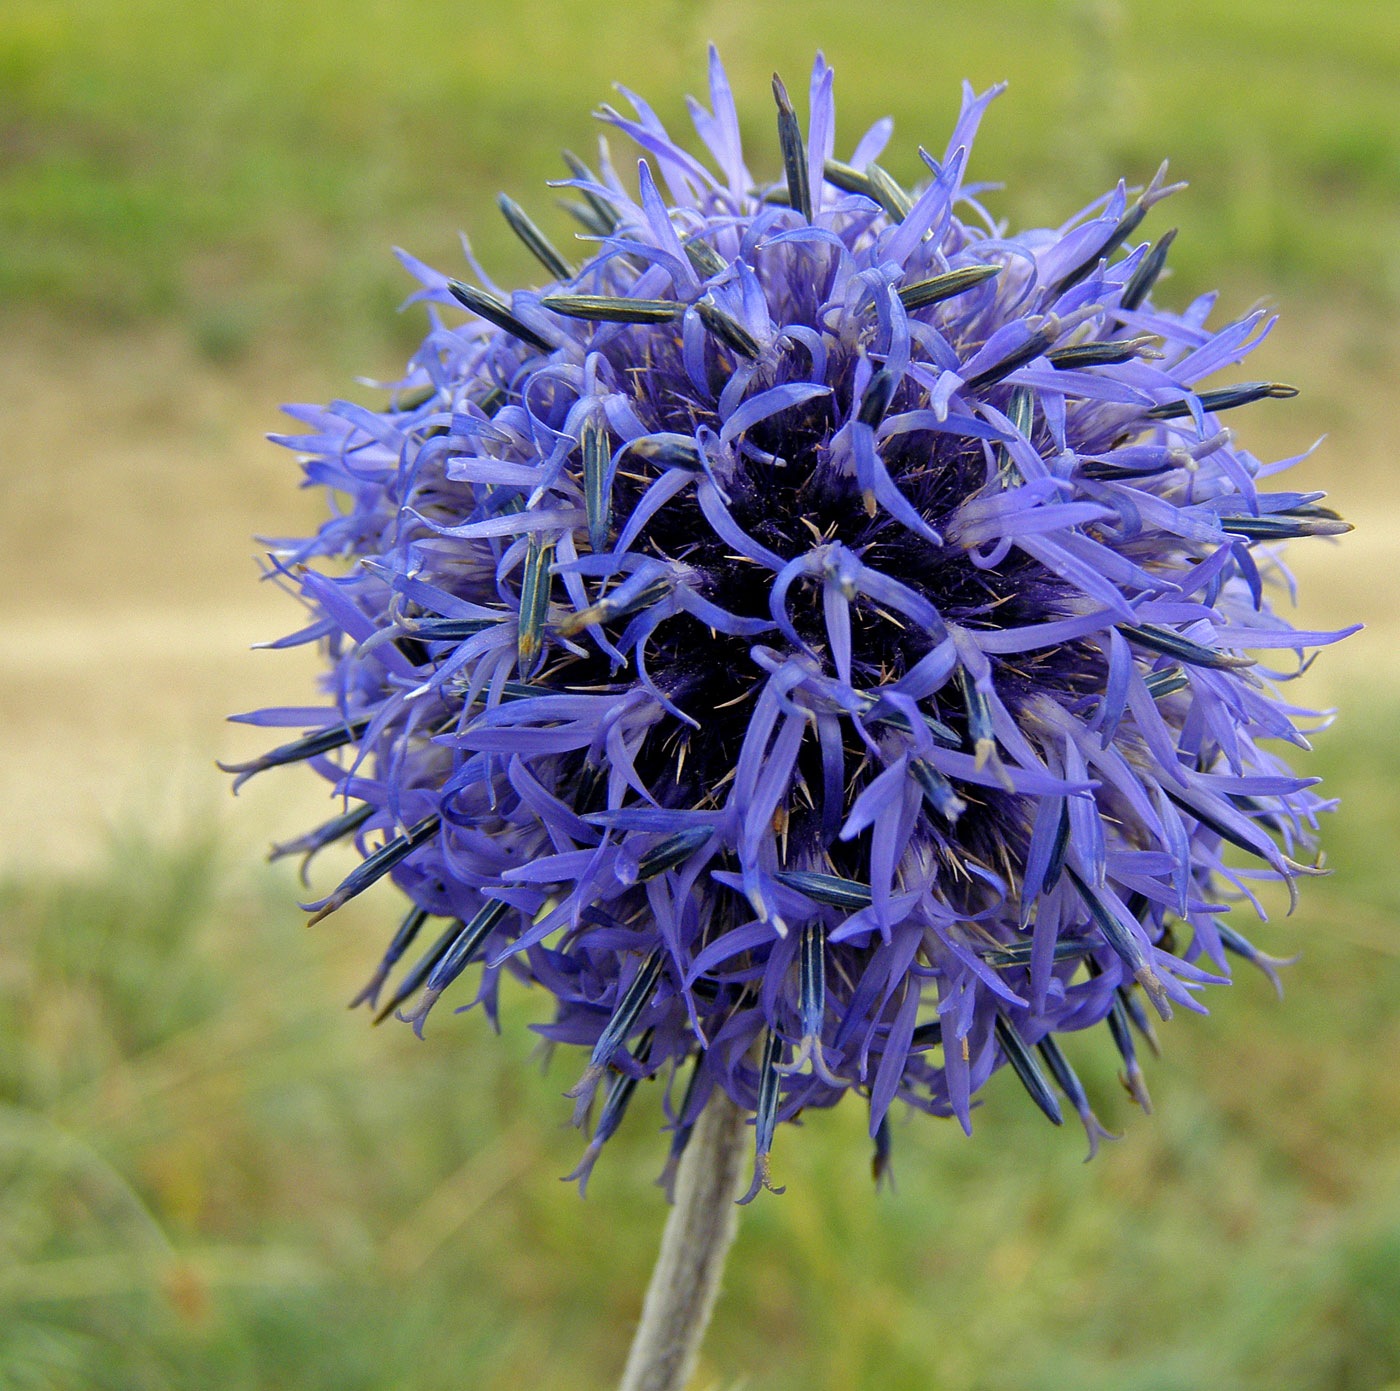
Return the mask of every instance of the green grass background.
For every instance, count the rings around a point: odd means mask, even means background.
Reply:
[[[918,140],[941,148],[962,79],[1012,82],[985,122],[973,174],[1007,181],[994,206],[1015,222],[1059,220],[1118,176],[1143,181],[1165,153],[1193,188],[1168,215],[1186,228],[1173,251],[1173,300],[1220,282],[1233,310],[1268,291],[1297,324],[1284,357],[1321,403],[1306,421],[1340,430],[1330,465],[1362,510],[1387,503],[1400,281],[1400,10],[1372,0],[882,4],[342,3],[4,0],[0,18],[0,365],[40,422],[3,457],[7,507],[0,632],[29,651],[32,614],[140,597],[177,612],[229,533],[254,530],[231,500],[249,490],[264,530],[284,525],[280,497],[251,463],[215,473],[228,439],[274,423],[262,408],[280,393],[341,394],[352,371],[388,376],[420,330],[393,312],[406,287],[388,245],[452,266],[460,227],[503,282],[532,272],[490,205],[504,187],[563,238],[547,189],[562,144],[586,151],[612,78],[638,89],[679,129],[684,90],[703,92],[705,39],[724,46],[757,167],[777,171],[766,79],[775,66],[798,88],[817,42],[837,67],[842,151],[879,114],[896,116],[892,171],[913,178]],[[607,1386],[619,1371],[662,1219],[657,1101],[644,1087],[582,1201],[563,1183],[581,1144],[565,1123],[573,1059],[541,1069],[527,1029],[543,1002],[511,992],[499,1041],[478,1016],[435,1015],[425,1044],[345,1012],[395,908],[379,891],[307,935],[290,875],[263,868],[198,795],[179,795],[171,833],[76,796],[77,770],[42,788],[114,828],[105,855],[52,853],[14,836],[0,874],[0,1388],[578,1388]],[[842,1110],[781,1133],[774,1162],[788,1193],[748,1208],[697,1386],[976,1391],[1360,1391],[1400,1387],[1400,970],[1397,960],[1400,704],[1381,680],[1348,690],[1347,717],[1304,762],[1345,799],[1327,834],[1335,878],[1305,885],[1303,908],[1257,933],[1267,950],[1304,954],[1281,1005],[1252,973],[1163,1030],[1166,1058],[1148,1069],[1158,1112],[1143,1118],[1121,1093],[1104,1040],[1069,1041],[1101,1117],[1125,1138],[1086,1167],[1079,1134],[1050,1129],[1004,1076],[989,1087],[970,1142],[941,1122],[896,1123],[896,1192],[873,1193],[860,1115]],[[53,747],[122,748],[136,789],[167,749],[161,728],[122,715],[48,731]],[[14,703],[0,745],[10,775],[45,756]],[[143,656],[134,648],[73,678],[97,703]],[[168,721],[211,681],[193,667],[187,683],[160,682]],[[269,664],[258,677],[263,700],[293,699],[296,678]],[[45,475],[59,484],[40,534],[30,494]],[[1395,596],[1394,572],[1331,586]],[[205,546],[155,565],[150,552],[191,538]]]
[[[972,173],[1009,184],[996,208],[1017,221],[1061,218],[1120,174],[1143,180],[1166,154],[1192,182],[1191,231],[1172,252],[1185,288],[1200,288],[1229,268],[1272,290],[1312,284],[1352,304],[1400,299],[1393,245],[1400,230],[1400,15],[1373,0],[1282,0],[1266,6],[1235,0],[1003,0],[990,4],[814,0],[798,9],[777,3],[556,3],[348,0],[320,7],[256,0],[195,7],[176,0],[7,0],[0,40],[0,113],[9,154],[0,201],[0,294],[99,324],[178,314],[212,354],[235,354],[278,332],[356,357],[382,328],[405,283],[383,249],[396,240],[440,261],[454,259],[456,231],[464,225],[503,277],[532,270],[483,195],[508,187],[556,230],[541,180],[560,176],[559,146],[592,147],[591,109],[610,98],[612,80],[644,92],[673,128],[684,125],[683,92],[704,92],[703,42],[712,37],[724,47],[759,170],[778,167],[765,85],[775,66],[799,89],[817,42],[836,65],[844,154],[871,119],[892,113],[900,133],[888,160],[896,176],[917,177],[920,139],[940,150],[957,108],[959,80],[1011,82],[1011,92],[985,123]]]

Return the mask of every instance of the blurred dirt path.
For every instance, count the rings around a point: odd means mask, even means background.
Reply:
[[[297,491],[293,456],[265,442],[264,432],[281,427],[278,402],[319,397],[327,384],[278,372],[274,364],[223,372],[196,358],[175,334],[64,340],[43,329],[9,338],[0,352],[0,395],[6,418],[0,465],[4,541],[0,557],[0,864],[59,863],[100,853],[109,828],[141,821],[171,833],[217,818],[234,836],[257,844],[292,832],[325,805],[311,779],[254,780],[235,804],[213,759],[250,753],[263,742],[256,732],[224,724],[227,714],[269,703],[313,697],[310,654],[249,652],[249,645],[294,629],[301,611],[286,596],[257,580],[255,532],[297,533],[316,517],[318,501]]]
[[[0,570],[0,864],[84,860],[102,849],[105,828],[141,820],[169,833],[212,817],[237,841],[253,845],[289,835],[329,808],[316,782],[287,769],[254,780],[235,804],[212,760],[250,754],[265,743],[262,734],[222,723],[234,710],[313,699],[314,662],[308,652],[248,652],[249,645],[294,628],[301,611],[281,593],[256,581],[254,533],[303,531],[319,513],[318,499],[298,493],[293,456],[264,442],[264,432],[281,427],[279,401],[324,399],[349,385],[264,362],[228,371],[198,360],[175,334],[74,340],[39,330],[10,337],[0,351],[0,395],[6,414],[0,469],[4,525]],[[1396,433],[1391,396],[1346,367],[1347,333],[1312,334],[1306,350],[1279,330],[1248,371],[1306,383],[1310,390],[1293,413],[1260,411],[1241,423],[1262,458],[1297,450],[1326,428],[1331,438],[1285,487],[1323,486],[1359,529],[1339,546],[1316,542],[1293,549],[1305,604],[1294,620],[1312,628],[1365,620],[1369,631],[1323,654],[1306,680],[1308,700],[1343,705],[1348,722],[1369,719],[1377,701],[1400,689],[1400,472],[1388,453]]]

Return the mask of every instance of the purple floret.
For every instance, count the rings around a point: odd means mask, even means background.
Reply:
[[[282,854],[352,836],[365,861],[314,909],[319,917],[389,875],[411,907],[361,1000],[422,1023],[444,992],[494,1013],[502,971],[550,992],[558,1006],[543,1035],[587,1051],[574,1099],[581,1124],[603,1087],[603,1117],[576,1177],[583,1181],[641,1080],[664,1077],[673,1164],[715,1087],[755,1115],[757,1193],[778,1123],[854,1091],[867,1099],[879,1173],[888,1161],[887,1111],[896,1099],[969,1128],[974,1094],[1004,1062],[1057,1125],[1062,1092],[1095,1144],[1102,1132],[1056,1036],[1106,1023],[1135,1096],[1147,1102],[1131,1031],[1229,975],[1227,953],[1274,965],[1219,917],[1256,882],[1310,874],[1319,797],[1260,741],[1306,742],[1276,685],[1301,669],[1303,651],[1346,634],[1295,631],[1267,607],[1266,592],[1287,583],[1274,542],[1347,530],[1316,494],[1259,491],[1276,471],[1239,447],[1218,413],[1292,391],[1273,383],[1201,386],[1257,346],[1274,322],[1262,313],[1210,330],[1211,295],[1174,314],[1151,301],[1172,235],[1139,243],[1137,225],[1176,186],[1119,187],[1059,228],[1008,235],[962,182],[974,131],[996,90],[966,96],[953,136],[922,189],[906,193],[875,163],[890,132],[883,121],[836,162],[830,68],[816,60],[806,140],[779,83],[779,182],[749,174],[724,69],[711,51],[711,109],[690,105],[713,169],[673,142],[648,106],[601,115],[642,147],[635,194],[601,149],[597,175],[569,156],[568,202],[585,228],[577,271],[508,198],[501,209],[550,278],[514,295],[459,284],[404,255],[432,323],[388,409],[292,406],[307,483],[325,487],[334,513],[312,538],[279,544],[272,569],[310,611],[294,642],[318,642],[328,659],[324,707],[261,711],[249,721],[309,731],[237,773],[307,759],[345,801],[339,815]]]

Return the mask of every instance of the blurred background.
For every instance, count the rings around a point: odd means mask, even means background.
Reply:
[[[1275,955],[1303,954],[1282,1004],[1253,972],[1164,1030],[1152,1118],[1131,1107],[1099,1042],[1070,1040],[1100,1116],[1125,1138],[1084,1167],[1081,1135],[1049,1128],[1004,1076],[987,1089],[972,1141],[940,1122],[895,1125],[895,1192],[873,1193],[861,1115],[843,1108],[780,1135],[774,1166],[788,1193],[749,1208],[696,1386],[1054,1391],[1400,1387],[1400,644],[1400,11],[1374,0],[941,0],[630,4],[344,0],[318,7],[277,0],[6,0],[0,11],[0,526],[0,1388],[583,1388],[609,1385],[620,1369],[663,1217],[657,1099],[643,1090],[582,1200],[559,1181],[581,1151],[561,1096],[574,1070],[533,1060],[534,998],[510,993],[499,1042],[479,1016],[435,1015],[425,1043],[345,1011],[397,909],[386,886],[308,934],[293,874],[260,856],[328,808],[309,774],[268,773],[234,803],[212,762],[259,746],[225,714],[308,697],[311,665],[298,654],[246,650],[297,625],[295,605],[256,580],[254,534],[295,534],[318,515],[290,455],[263,442],[282,401],[381,400],[355,377],[392,378],[423,331],[391,245],[455,271],[460,228],[503,284],[534,276],[491,201],[508,189],[559,239],[569,234],[542,180],[561,176],[560,146],[592,152],[595,108],[620,80],[681,130],[684,92],[705,92],[705,40],[724,50],[755,168],[777,177],[770,71],[800,90],[817,44],[836,66],[841,156],[876,116],[896,117],[891,172],[914,180],[919,142],[942,148],[964,79],[1012,84],[982,125],[972,177],[1006,182],[989,204],[1015,225],[1057,223],[1120,177],[1143,183],[1164,155],[1191,185],[1143,229],[1182,226],[1161,297],[1175,306],[1216,285],[1222,321],[1267,300],[1283,317],[1245,373],[1298,383],[1299,399],[1250,407],[1235,423],[1263,458],[1287,457],[1328,436],[1289,486],[1325,487],[1357,533],[1296,548],[1304,627],[1368,623],[1300,682],[1305,702],[1343,709],[1302,765],[1343,798],[1326,836],[1334,878],[1306,884],[1301,909],[1254,934]],[[313,873],[327,887],[344,867],[328,854]]]

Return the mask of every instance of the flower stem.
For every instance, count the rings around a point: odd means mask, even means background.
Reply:
[[[697,1121],[679,1166],[675,1202],[670,1212],[619,1391],[682,1391],[691,1372],[717,1295],[726,1255],[736,1232],[738,1210],[735,1201],[740,1182],[745,1128],[743,1112],[718,1088]]]

